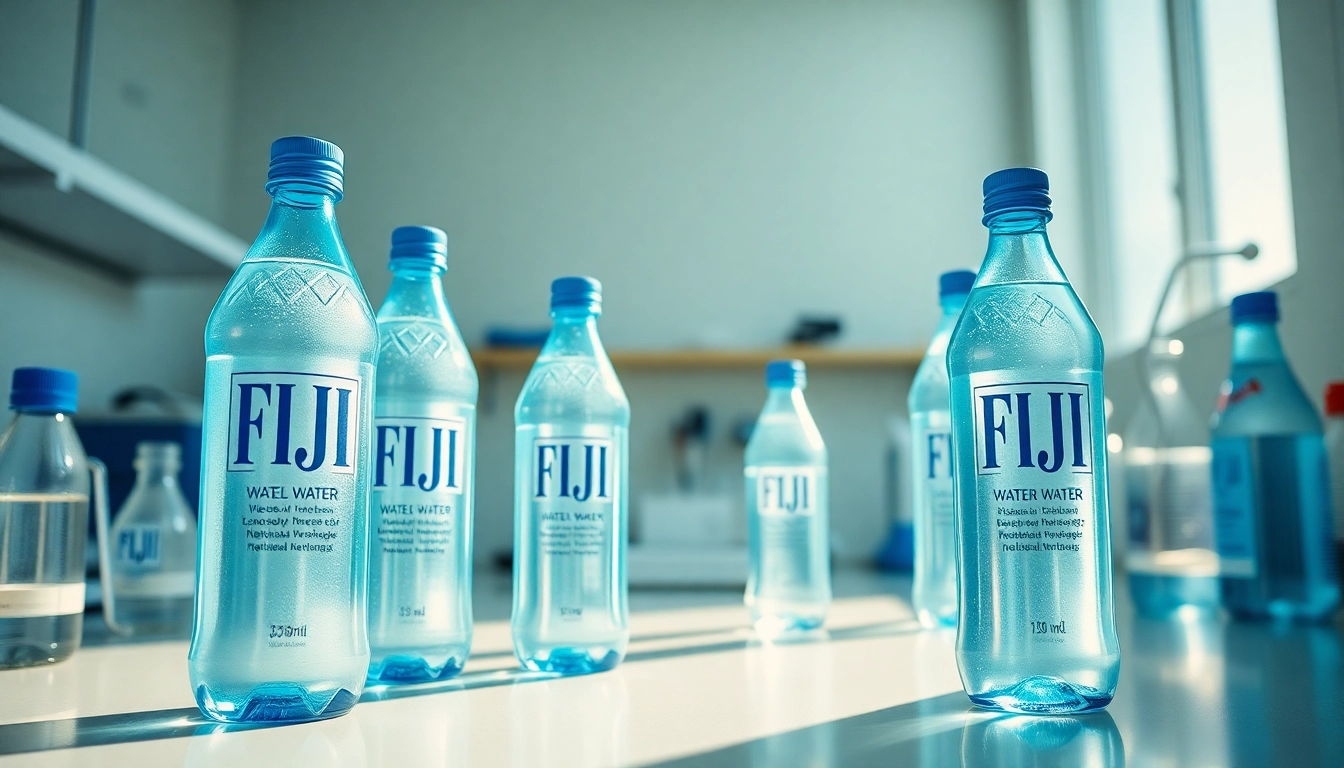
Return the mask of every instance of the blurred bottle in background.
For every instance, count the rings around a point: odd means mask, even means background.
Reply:
[[[274,200],[263,228],[219,298],[207,322],[197,602],[188,664],[197,704],[208,717],[228,721],[294,722],[335,717],[355,706],[368,672],[366,595],[370,441],[379,329],[341,237],[334,211],[343,194],[343,152],[333,143],[296,135],[273,142],[266,190]]]
[[[748,534],[749,573],[745,601],[758,632],[769,638],[786,632],[813,630],[823,624],[831,601],[828,500],[827,451],[803,396],[806,385],[806,368],[800,360],[774,360],[766,365],[767,398],[745,451],[745,481]]]
[[[58,662],[67,658],[80,646],[85,595],[85,554],[91,482],[88,461],[69,417],[76,411],[78,378],[72,371],[46,368],[18,368],[13,373],[10,406],[16,415],[0,437],[0,669]]]
[[[1325,436],[1329,461],[1334,517],[1334,537],[1336,541],[1337,555],[1341,553],[1341,545],[1344,545],[1344,381],[1336,381],[1328,384],[1325,393]]]
[[[389,267],[395,277],[378,315],[380,342],[375,416],[369,562],[369,599],[370,681],[397,683],[448,678],[462,670],[472,639],[471,544],[476,405],[479,386],[476,370],[447,304],[441,279],[447,268],[447,237],[441,229],[408,225],[393,231]]]
[[[926,354],[915,374],[908,398],[908,407],[911,423],[911,440],[915,562],[912,603],[920,622],[927,627],[956,627],[958,606],[955,540],[955,505],[952,468],[950,396],[946,357],[947,344],[975,279],[975,273],[967,269],[943,273],[939,279],[939,299],[942,316]]]
[[[1339,593],[1334,560],[1330,490],[1321,419],[1287,363],[1277,332],[1279,309],[1276,293],[1266,291],[1235,296],[1230,315],[1234,326],[1231,371],[1221,390],[1212,432],[1213,474],[1217,547],[1220,558],[1222,604],[1236,616],[1315,620],[1328,616],[1338,605]]]
[[[178,475],[181,470],[181,449],[177,443],[145,441],[137,445],[135,464],[137,478],[131,493],[111,524],[110,551],[111,591],[104,595],[104,614],[109,627],[121,635],[185,635],[191,627],[196,573],[197,527],[194,513],[189,507],[178,484]]]
[[[1148,352],[1146,369],[1147,387],[1123,437],[1124,480],[1129,542],[1125,557],[1131,595],[1137,609],[1149,616],[1165,617],[1184,606],[1213,611],[1219,605],[1218,562],[1214,539],[1208,426],[1197,415],[1182,385],[1177,367],[1184,349],[1181,340],[1161,338],[1154,340]]]
[[[629,403],[598,335],[597,318],[601,313],[601,283],[586,277],[561,277],[551,284],[552,332],[524,384],[515,407],[515,537],[512,630],[515,652],[523,666],[533,670],[577,674],[607,670],[617,665],[624,656],[629,640],[627,558],[628,544],[628,467]]]

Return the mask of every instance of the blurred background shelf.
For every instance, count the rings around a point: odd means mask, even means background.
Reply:
[[[726,369],[763,367],[769,360],[785,358],[800,359],[812,368],[915,368],[925,355],[923,349],[857,349],[810,347],[778,347],[774,348],[727,349],[611,350],[609,354],[614,366],[621,368],[665,369]],[[539,349],[518,349],[478,348],[471,351],[473,360],[479,370],[528,368],[535,362]]]
[[[229,274],[246,254],[247,244],[216,225],[4,107],[0,105],[0,231],[7,231],[67,257],[125,279],[153,276]]]

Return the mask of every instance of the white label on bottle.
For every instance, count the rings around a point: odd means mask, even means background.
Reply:
[[[809,467],[781,467],[763,466],[756,469],[757,497],[757,512],[763,516],[812,516],[816,512],[817,469]]]
[[[614,528],[615,501],[620,474],[615,440],[608,436],[584,435],[576,436],[556,435],[534,438],[531,452],[532,465],[529,482],[541,553],[547,556],[601,557],[609,551]]]
[[[69,615],[83,612],[85,600],[85,583],[81,582],[65,584],[0,584],[0,618],[28,618]]]
[[[1252,578],[1257,572],[1255,537],[1255,494],[1253,472],[1252,444],[1249,439],[1238,437],[1213,440],[1212,448],[1212,466],[1216,541],[1222,576],[1229,578]]]

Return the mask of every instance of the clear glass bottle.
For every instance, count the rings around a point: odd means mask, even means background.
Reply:
[[[744,453],[749,565],[745,602],[758,633],[766,637],[818,628],[824,623],[831,601],[828,500],[827,451],[803,395],[807,383],[804,363],[798,360],[774,360],[766,365],[767,398]]]
[[[88,461],[69,417],[76,411],[78,378],[72,371],[44,368],[18,368],[13,373],[10,406],[16,415],[0,437],[0,669],[59,662],[71,656],[81,643],[85,597],[85,558],[88,507],[91,487]]]
[[[1214,542],[1208,429],[1184,391],[1177,367],[1184,347],[1180,340],[1161,338],[1154,340],[1148,353],[1146,372],[1149,386],[1125,432],[1123,441],[1124,485],[1129,538],[1125,559],[1131,596],[1138,611],[1159,619],[1185,607],[1211,611],[1219,605],[1218,558]]]
[[[116,632],[129,635],[186,635],[192,624],[196,572],[197,528],[195,517],[180,489],[177,478],[181,470],[181,451],[178,443],[146,441],[138,444],[135,465],[137,472],[136,484],[111,525],[111,599],[104,599],[104,612],[108,625]]]
[[[1334,559],[1330,490],[1321,419],[1287,363],[1277,332],[1279,313],[1276,293],[1267,291],[1240,295],[1232,301],[1233,344],[1231,372],[1222,387],[1212,431],[1213,479],[1217,547],[1220,558],[1221,594],[1223,606],[1237,617],[1319,620],[1334,612],[1340,597]]]
[[[370,442],[378,334],[373,314],[342,241],[333,211],[342,194],[343,153],[334,144],[308,137],[286,137],[273,142],[267,188],[274,200],[262,231],[226,287],[207,322],[198,588],[189,667],[196,700],[207,717],[228,721],[302,721],[336,716],[350,710],[362,691],[368,668],[366,593]]]
[[[380,343],[375,414],[369,562],[369,600],[370,682],[403,683],[449,678],[461,671],[470,649],[472,636],[472,514],[476,408],[479,385],[476,370],[445,300],[442,277],[447,268],[447,237],[441,229],[407,225],[393,231],[389,267],[395,277],[378,315]]]
[[[525,382],[515,408],[515,534],[512,630],[515,651],[523,666],[533,670],[578,674],[611,669],[623,659],[629,640],[627,596],[629,403],[598,335],[596,321],[601,312],[601,284],[587,277],[562,277],[552,283],[551,313],[554,320],[552,332]]]
[[[976,275],[970,270],[954,270],[939,275],[939,300],[942,310],[941,318],[925,356],[915,374],[908,397],[908,410],[911,422],[911,443],[915,546],[915,562],[912,603],[921,624],[929,628],[957,626],[958,603],[949,380],[946,361],[947,345]]]
[[[950,375],[961,593],[957,657],[965,689],[974,703],[987,708],[1036,714],[1091,711],[1105,707],[1114,696],[1119,670],[1119,645],[1114,623],[1102,368],[1104,360],[1101,336],[1053,255],[1045,226],[1052,216],[1046,175],[1037,169],[1017,168],[992,173],[984,182],[984,223],[990,230],[988,251],[949,344],[947,356]]]

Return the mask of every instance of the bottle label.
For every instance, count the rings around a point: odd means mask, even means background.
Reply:
[[[77,583],[59,584],[0,584],[0,618],[27,618],[68,615],[82,613],[85,606],[85,583],[81,581]]]
[[[1106,498],[1098,493],[1097,445],[1102,441],[1094,432],[1101,389],[1099,373],[1077,380],[1002,382],[996,373],[971,375],[971,420],[973,424],[974,474],[967,478],[972,497],[963,499],[961,532],[964,545],[963,559],[995,593],[995,616],[970,617],[1014,647],[1088,641],[1067,638],[1100,638],[1105,615],[1096,594],[1101,552],[1111,532],[1104,529]]]
[[[359,498],[363,486],[354,470],[368,455],[368,404],[364,401],[373,366],[352,361],[309,358],[310,370],[229,370],[229,413],[222,499],[201,499],[222,517],[225,570],[233,581],[220,586],[237,596],[220,608],[219,625],[260,633],[271,648],[293,648],[350,637],[350,616],[362,587],[367,496]]]
[[[129,525],[119,529],[115,543],[117,563],[127,570],[155,570],[161,565],[161,538],[159,525]]]
[[[757,512],[764,517],[813,517],[816,511],[817,469],[810,467],[763,466],[755,469],[757,490],[756,494]]]
[[[1253,477],[1252,441],[1247,438],[1223,438],[1212,441],[1212,468],[1216,543],[1220,559],[1221,575],[1227,578],[1250,578],[1256,576],[1257,568],[1255,546],[1255,493]]]
[[[913,485],[918,519],[918,510],[927,510],[929,520],[935,528],[933,540],[951,546],[955,511],[950,418],[948,412],[915,414],[912,423]]]
[[[375,419],[373,439],[371,567],[378,591],[370,594],[371,626],[376,633],[385,625],[414,625],[446,631],[452,629],[453,618],[461,612],[457,595],[461,557],[467,557],[459,537],[467,535],[467,492],[471,477],[468,421],[470,410],[451,403],[418,404],[379,403],[379,410],[388,410]]]
[[[615,501],[620,474],[615,435],[608,430],[606,436],[597,434],[540,436],[533,439],[531,450],[531,467],[528,477],[538,539],[536,545],[540,554],[547,557],[584,558],[603,558],[610,552],[614,527]]]

